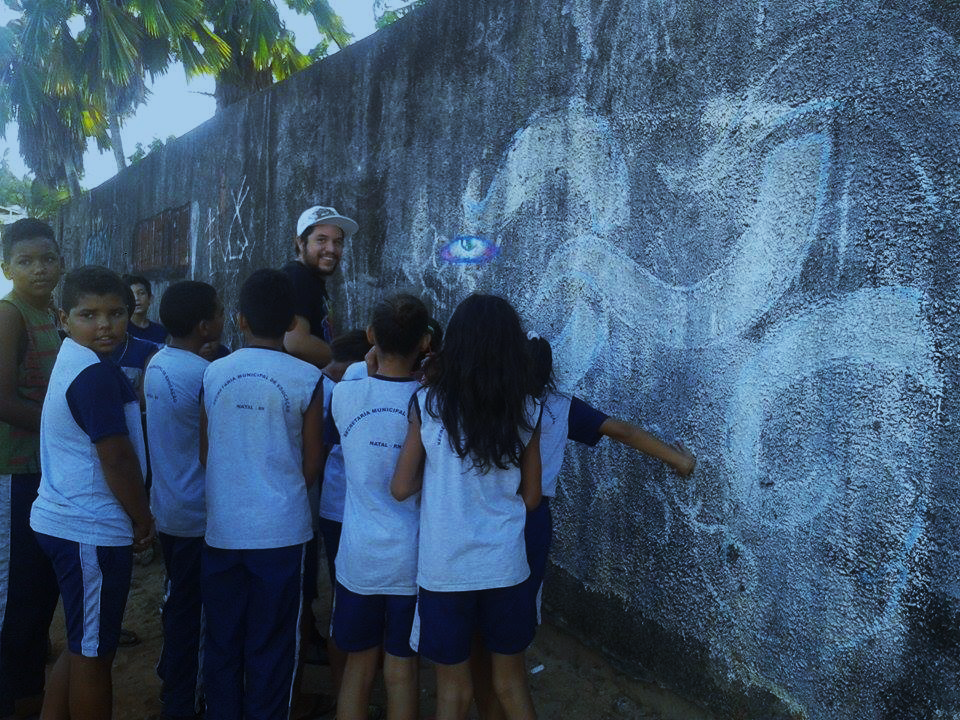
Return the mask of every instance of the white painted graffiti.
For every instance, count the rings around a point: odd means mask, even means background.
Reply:
[[[240,264],[245,260],[252,245],[246,231],[246,222],[243,216],[243,207],[250,190],[243,175],[237,190],[230,190],[228,194],[229,201],[220,203],[221,207],[211,207],[207,209],[203,235],[206,240],[208,263],[208,272],[212,276],[219,261],[225,265]],[[229,222],[224,222],[224,214],[229,215]]]

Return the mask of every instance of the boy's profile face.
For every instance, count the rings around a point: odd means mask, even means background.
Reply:
[[[50,296],[59,281],[62,270],[62,262],[57,245],[47,238],[40,237],[23,240],[14,244],[11,251],[9,260],[2,263],[3,275],[12,282],[16,292],[29,301],[34,301],[39,304],[49,303]]]
[[[124,298],[113,294],[100,295],[96,294],[83,294],[79,299],[75,306],[68,311],[60,310],[61,325],[73,341],[102,355],[112,353],[125,338],[128,319],[128,312]]]
[[[152,297],[144,285],[137,283],[130,285],[135,301],[134,315],[145,316],[149,309],[151,303]]]

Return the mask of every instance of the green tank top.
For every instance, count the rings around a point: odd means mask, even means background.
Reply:
[[[13,290],[0,301],[13,305],[19,312],[24,321],[27,341],[24,355],[18,367],[17,392],[20,397],[42,404],[52,370],[61,342],[52,309],[40,310],[21,300]],[[0,475],[40,473],[39,451],[40,445],[39,433],[0,422]]]

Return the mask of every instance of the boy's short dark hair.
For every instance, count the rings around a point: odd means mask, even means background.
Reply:
[[[201,321],[213,319],[217,311],[217,291],[208,283],[191,280],[184,280],[172,284],[164,292],[160,300],[159,313],[161,322],[172,337],[181,338],[190,335]]]
[[[140,275],[130,274],[126,274],[122,276],[123,281],[128,287],[137,284],[142,285],[145,289],[148,296],[152,297],[152,288],[148,279]]]
[[[255,335],[266,338],[281,338],[289,328],[294,318],[294,290],[292,282],[288,276],[279,270],[271,269],[262,269],[256,271],[246,279],[240,291],[239,308],[250,329]]]
[[[133,292],[129,284],[124,283],[124,300],[128,312],[128,316],[132,317],[136,307],[136,300]]]
[[[342,333],[332,340],[331,346],[332,358],[334,362],[358,362],[364,360],[366,354],[372,347],[364,330],[356,329]]]
[[[439,321],[434,317],[430,317],[428,324],[428,331],[431,336],[429,351],[435,353],[439,352],[442,346],[443,332],[442,326]]]
[[[40,238],[44,238],[53,242],[59,254],[59,247],[53,229],[46,223],[35,218],[24,218],[4,227],[2,239],[2,258],[4,262],[9,262],[15,245],[20,242]]]
[[[126,306],[128,289],[118,274],[102,266],[83,266],[67,273],[64,278],[61,299],[62,310],[67,313],[77,305],[82,297],[86,295],[114,295],[121,299]]]
[[[407,356],[418,349],[418,345],[424,335],[428,333],[429,314],[423,302],[418,298],[409,294],[399,294],[388,299],[378,302],[374,309],[371,322],[377,345],[385,354]]]

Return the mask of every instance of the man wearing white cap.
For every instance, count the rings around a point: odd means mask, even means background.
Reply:
[[[332,358],[329,344],[334,336],[328,313],[329,296],[324,281],[337,270],[345,243],[359,228],[354,220],[340,215],[334,207],[314,206],[304,211],[298,219],[296,241],[297,259],[281,269],[292,279],[295,290],[295,327],[285,335],[284,346],[289,353],[322,369]]]

